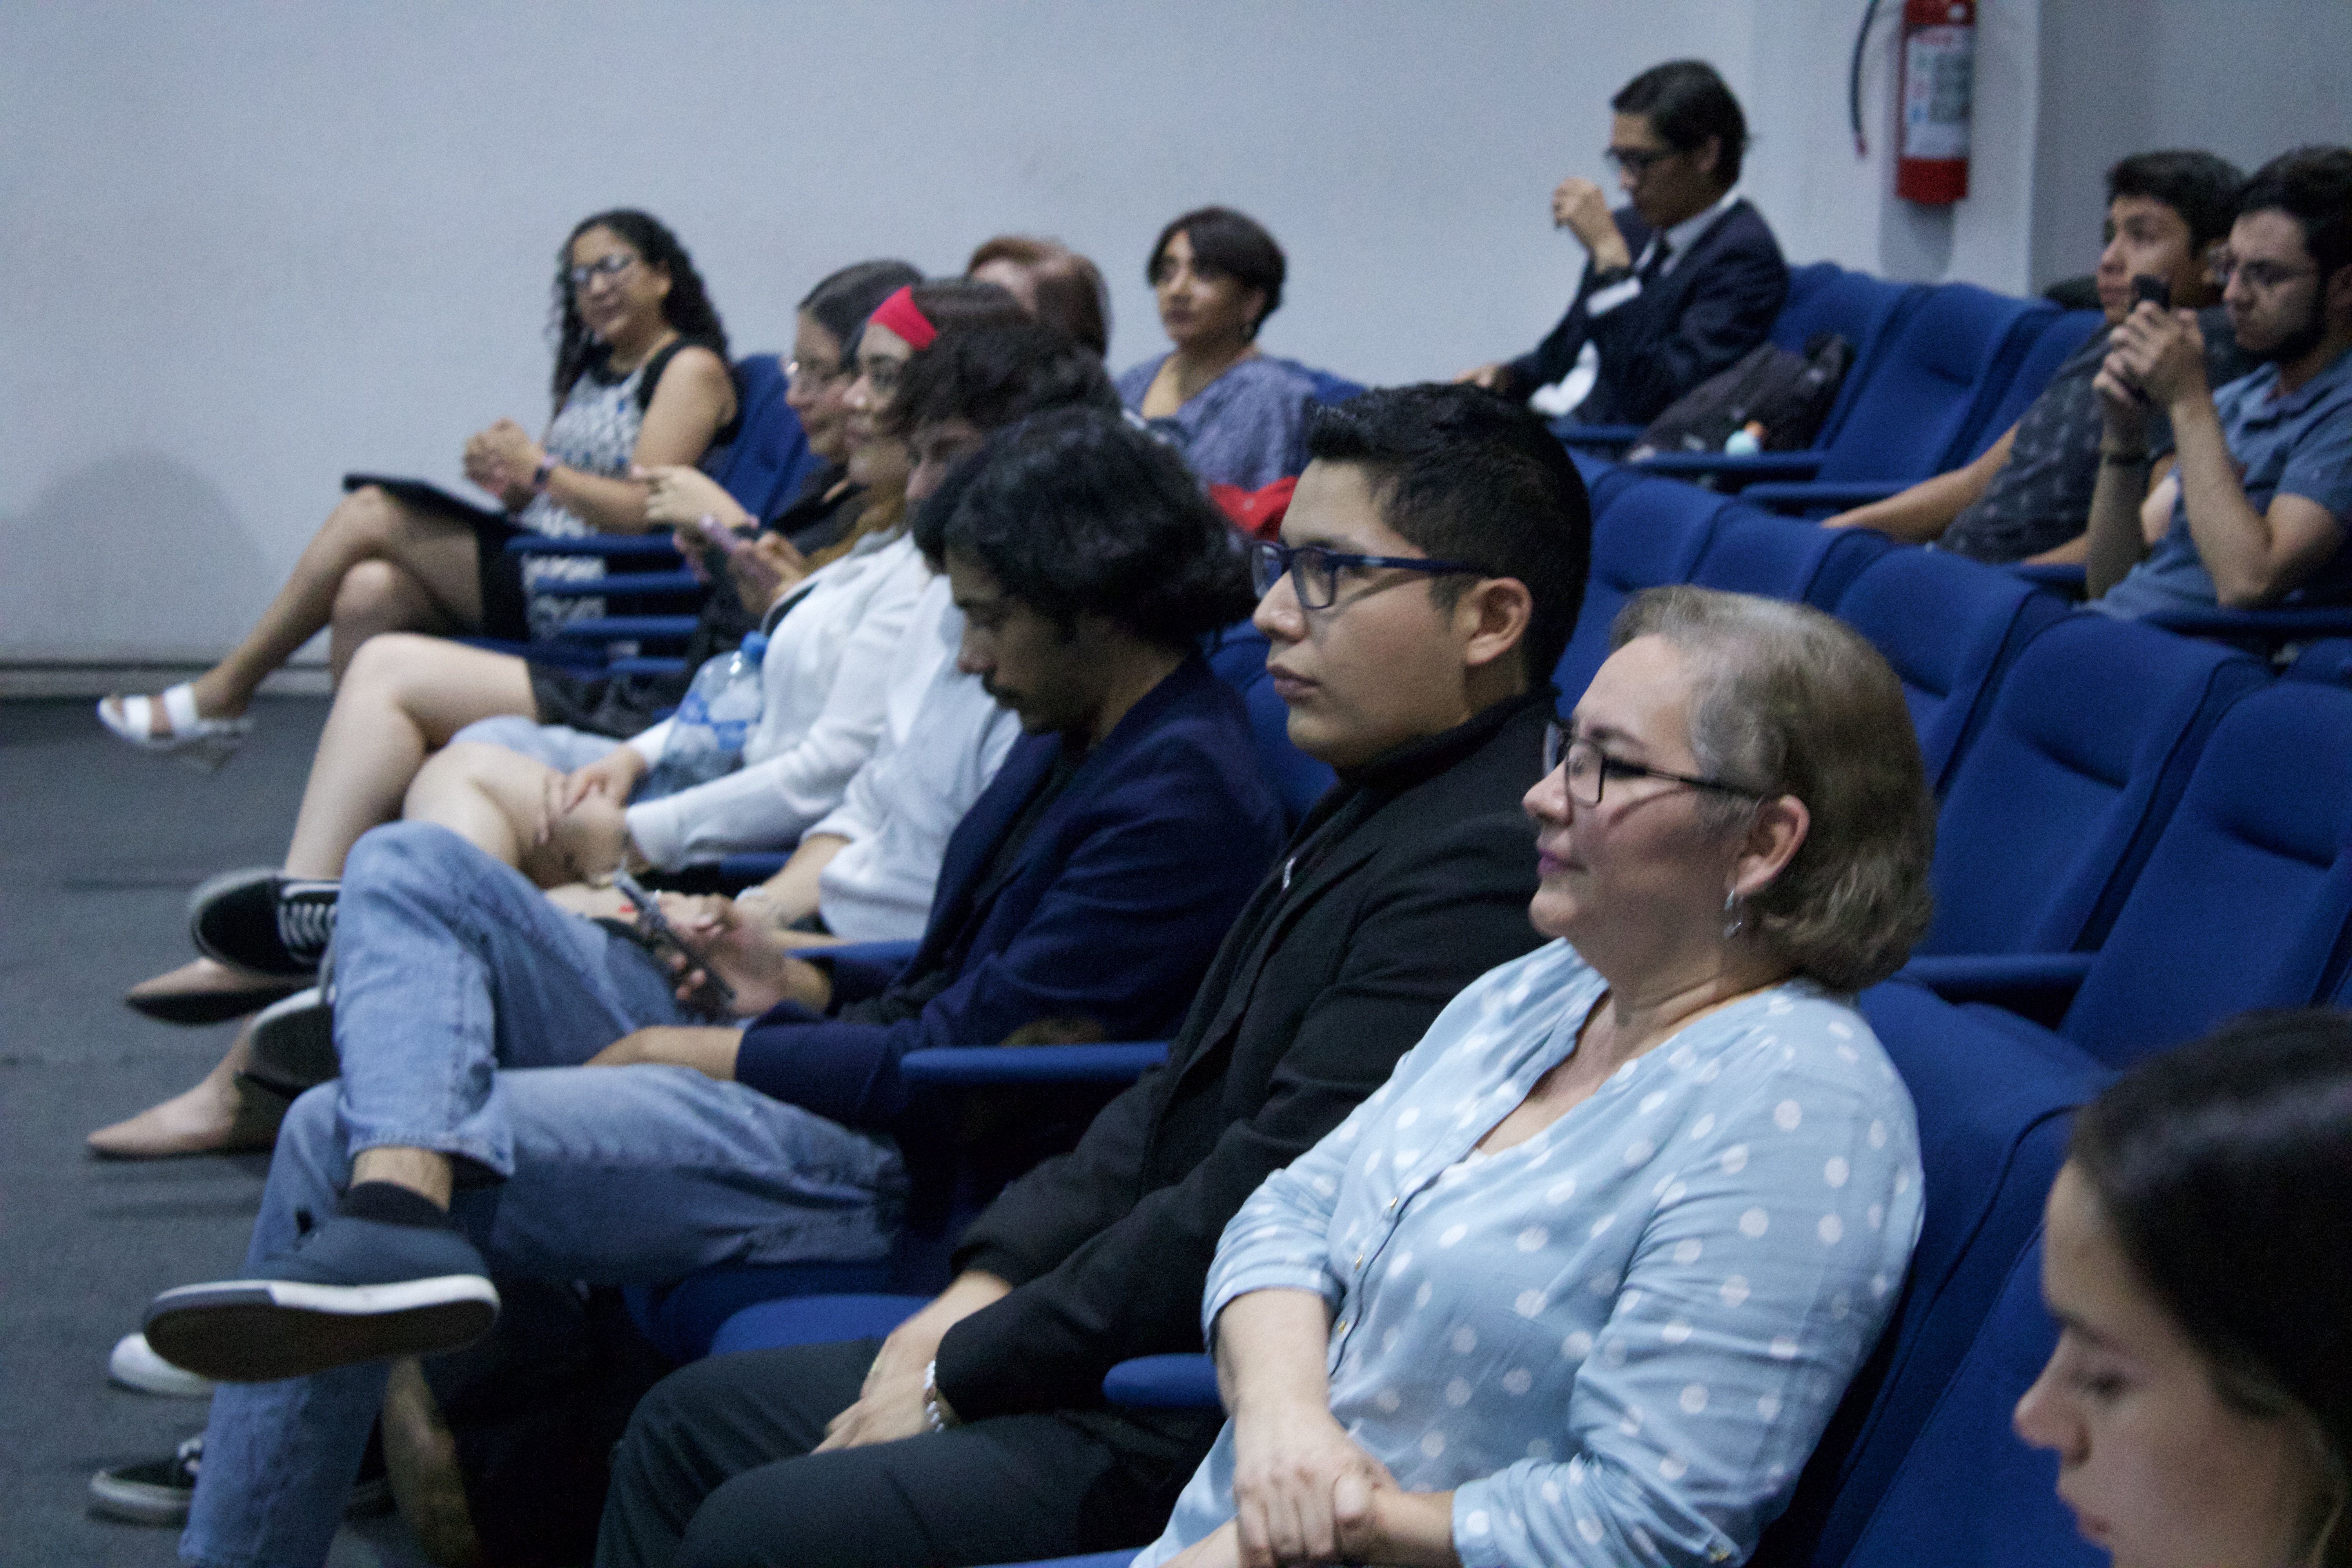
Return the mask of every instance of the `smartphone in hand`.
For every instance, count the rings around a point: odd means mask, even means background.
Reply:
[[[635,909],[634,925],[639,936],[658,959],[682,961],[681,973],[698,970],[705,978],[680,1001],[696,1015],[718,1022],[731,1021],[735,1016],[735,994],[702,952],[686,941],[662,911],[654,894],[646,889],[625,868],[616,868],[613,875],[613,884]]]
[[[2171,294],[2169,283],[2164,279],[2154,275],[2139,274],[2130,279],[2135,309],[2139,302],[2151,302],[2160,310],[2169,310],[2171,306]]]

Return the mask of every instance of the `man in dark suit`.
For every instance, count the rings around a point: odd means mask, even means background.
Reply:
[[[334,1030],[344,1075],[298,1100],[281,1131],[243,1278],[166,1291],[147,1312],[148,1342],[165,1359],[229,1383],[214,1400],[183,1553],[193,1563],[322,1561],[385,1386],[384,1358],[452,1350],[487,1331],[499,1307],[489,1272],[609,1283],[670,1279],[709,1264],[879,1257],[902,1194],[899,1058],[928,1044],[994,1045],[1026,1028],[1146,1038],[1179,1019],[1219,941],[1280,845],[1280,810],[1262,775],[1241,699],[1209,669],[1196,644],[1249,603],[1227,527],[1175,455],[1103,412],[1062,409],[998,431],[924,505],[916,537],[945,567],[965,619],[961,661],[1028,731],[950,840],[923,944],[896,979],[797,959],[726,968],[735,991],[729,1026],[690,1023],[658,951],[557,909],[521,874],[440,827],[400,823],[364,835],[348,860],[338,915]]]
[[[1536,350],[1514,360],[1478,366],[1460,378],[1518,400],[1569,376],[1588,346],[1598,353],[1591,390],[1574,411],[1580,422],[1645,425],[1686,392],[1763,342],[1788,295],[1788,269],[1769,228],[1752,205],[1734,195],[1748,137],[1739,103],[1713,68],[1699,60],[1680,60],[1656,66],[1632,79],[1612,100],[1614,115],[1608,153],[1631,204],[1612,212],[1599,184],[1575,175],[1562,181],[1551,197],[1554,225],[1571,230],[1590,257],[1576,295],[1566,315]]]
[[[1535,865],[1520,798],[1538,778],[1551,668],[1572,629],[1586,572],[1591,509],[1574,469],[1535,416],[1466,388],[1378,391],[1319,414],[1280,542],[1255,545],[1271,678],[1290,708],[1290,738],[1339,773],[1229,933],[1171,1047],[1170,1058],[1103,1110],[1076,1147],[1012,1185],[962,1238],[955,1282],[887,1339],[716,1357],[671,1376],[641,1405],[617,1456],[597,1559],[601,1564],[1006,1563],[1147,1542],[1215,1436],[1218,1414],[1105,1409],[1098,1388],[1107,1368],[1133,1355],[1200,1351],[1199,1299],[1219,1232],[1254,1187],[1338,1125],[1467,981],[1538,942],[1527,918]]]

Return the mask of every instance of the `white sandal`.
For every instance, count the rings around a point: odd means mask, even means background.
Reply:
[[[171,754],[205,773],[217,772],[254,727],[251,718],[207,719],[199,716],[191,683],[183,683],[169,688],[156,699],[145,695],[114,696],[100,700],[96,710],[100,721],[118,738],[155,754]],[[169,731],[160,736],[152,732],[155,706],[159,702]]]

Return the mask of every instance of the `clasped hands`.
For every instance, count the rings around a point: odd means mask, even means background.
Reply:
[[[1285,1399],[1269,1408],[1245,1404],[1234,1416],[1234,1519],[1172,1560],[1170,1568],[1291,1568],[1295,1565],[1361,1563],[1393,1554],[1380,1517],[1382,1495],[1392,1500],[1405,1496],[1388,1468],[1351,1440],[1322,1403]]]
[[[545,455],[543,447],[518,422],[503,417],[468,439],[463,452],[463,469],[468,480],[497,497],[511,510],[528,503],[533,492],[532,481]]]

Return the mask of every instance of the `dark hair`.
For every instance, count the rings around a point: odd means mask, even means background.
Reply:
[[[2352,1560],[2352,1249],[2346,1246],[2346,1215],[2352,1213],[2352,1016],[2312,1009],[2249,1014],[2226,1023],[2203,1039],[2145,1061],[2111,1085],[2077,1116],[2069,1152],[2125,1256],[2212,1369],[2217,1394],[2251,1415],[2301,1419],[2315,1427],[2338,1510],[2325,1562]]]
[[[951,278],[911,284],[911,301],[936,330],[943,333],[957,327],[1025,321],[1029,318],[1015,298],[997,284]],[[866,324],[863,320],[845,342],[845,359],[854,358]]]
[[[2235,213],[2240,216],[2277,209],[2298,220],[2306,247],[2317,266],[2322,289],[2337,269],[2352,262],[2352,148],[2308,145],[2279,156],[2259,168],[2239,193]]]
[[[985,241],[973,252],[965,270],[967,277],[992,261],[1009,261],[1031,275],[1034,289],[1037,320],[1101,356],[1108,352],[1109,308],[1107,287],[1099,270],[1089,258],[1052,239],[1019,235],[1003,235]]]
[[[614,209],[593,215],[576,225],[559,249],[553,289],[552,333],[558,341],[551,395],[559,410],[577,379],[605,356],[606,348],[593,341],[578,311],[569,279],[573,242],[591,228],[604,227],[635,250],[645,263],[667,272],[671,285],[663,305],[663,317],[685,342],[711,349],[723,362],[729,359],[727,333],[689,256],[672,232],[651,215],[634,209]]]
[[[1255,602],[1229,525],[1204,496],[1197,479],[1171,448],[1113,416],[1086,408],[1038,414],[992,434],[974,457],[950,470],[941,487],[918,509],[913,526],[917,543],[936,564],[952,552],[982,563],[1007,594],[1067,629],[1080,615],[1098,615],[1142,639],[1171,647],[1190,647],[1199,637],[1246,616]]]
[[[1854,992],[1892,975],[1929,922],[1936,812],[1900,679],[1879,651],[1848,625],[1810,605],[1678,584],[1647,590],[1629,600],[1612,625],[1612,651],[1643,636],[1656,636],[1685,655],[1693,683],[1688,739],[1702,772],[1772,795],[1792,795],[1806,805],[1811,826],[1792,858],[1771,884],[1747,900],[1746,924],[1760,945],[1797,971],[1836,991]],[[1753,802],[1709,793],[1702,806],[1723,829],[1751,820]]]
[[[1469,386],[1425,384],[1375,390],[1313,412],[1306,438],[1309,459],[1360,466],[1366,471],[1382,522],[1430,557],[1475,563],[1494,576],[1517,579],[1530,594],[1533,610],[1519,648],[1527,685],[1538,689],[1547,682],[1573,633],[1585,586],[1591,548],[1591,508],[1582,479],[1558,439],[1528,409]],[[1464,577],[1430,577],[1430,592],[1441,606],[1450,607],[1470,585]]]
[[[883,423],[901,434],[953,418],[963,418],[985,432],[1054,408],[1088,408],[1116,418],[1121,405],[1099,355],[1045,324],[1025,319],[1018,321],[991,322],[946,330],[930,348],[913,356],[906,366]]]
[[[2119,161],[2106,172],[2108,204],[2124,197],[2142,197],[2160,202],[2177,213],[2189,226],[2196,253],[2227,236],[2236,213],[2236,195],[2245,180],[2244,173],[2229,161],[2201,150],[2165,150],[2135,154]]]
[[[1253,340],[1261,325],[1281,305],[1286,269],[1286,256],[1270,233],[1255,220],[1234,209],[1213,205],[1192,210],[1171,221],[1160,233],[1150,253],[1145,274],[1147,282],[1156,284],[1166,249],[1179,232],[1187,236],[1197,271],[1230,277],[1246,288],[1262,291],[1265,302],[1248,328]]]
[[[911,265],[895,258],[863,261],[842,268],[823,279],[796,306],[835,338],[846,350],[870,315],[891,292],[922,281],[922,273]]]
[[[1634,77],[1612,99],[1612,109],[1622,114],[1645,116],[1659,137],[1678,151],[1695,151],[1711,136],[1719,139],[1720,150],[1714,177],[1726,188],[1738,182],[1749,140],[1745,116],[1736,97],[1711,66],[1698,59],[1683,59],[1654,66]]]

